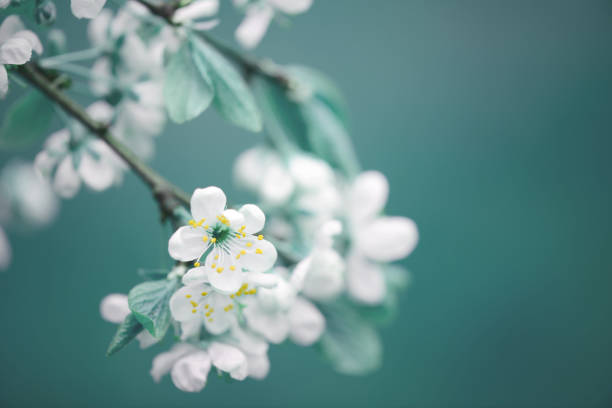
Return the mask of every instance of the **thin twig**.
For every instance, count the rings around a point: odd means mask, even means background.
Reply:
[[[159,206],[163,218],[174,216],[174,210],[181,205],[189,205],[190,200],[188,195],[165,179],[140,159],[129,149],[111,134],[106,124],[99,123],[89,116],[83,108],[64,93],[46,76],[44,71],[34,63],[30,62],[19,67],[16,72],[60,106],[65,112],[83,125],[92,133],[108,144],[111,149],[127,163],[130,167],[151,190]]]

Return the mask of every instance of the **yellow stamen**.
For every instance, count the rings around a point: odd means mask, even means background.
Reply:
[[[219,255],[215,255],[214,258],[216,260],[220,259],[219,258]]]
[[[207,309],[209,308],[209,304],[205,304],[204,308]]]
[[[216,264],[214,262],[211,266],[212,269],[215,269],[216,268]]]
[[[203,236],[202,240],[205,242],[209,241],[208,240],[208,236],[204,235],[206,236]]]
[[[262,254],[264,252],[259,248],[257,248],[255,252],[258,254]]]
[[[260,235],[257,236],[258,241],[259,240],[263,240],[264,236],[260,234]]]
[[[248,242],[246,245],[248,247],[250,247],[254,244],[252,242]]]
[[[241,255],[245,255],[246,253],[246,251],[245,250],[241,250],[240,253]]]
[[[198,311],[196,309],[192,309],[192,313],[196,313]]]
[[[236,269],[237,268],[233,265],[231,265],[230,268],[230,270],[235,271]]]
[[[194,265],[195,267],[199,267],[201,265],[200,262],[195,262]]]
[[[224,268],[223,267],[219,267],[218,269],[217,267],[217,272],[219,273],[223,272]]]
[[[188,294],[184,296],[188,299],[192,297],[190,296],[192,295]]]
[[[211,240],[211,241],[213,244],[216,243],[217,239],[213,237]]]
[[[194,308],[198,306],[198,305],[199,304],[194,301],[190,301],[191,304]]]
[[[207,296],[208,294],[208,292],[204,292],[206,291],[202,292],[201,291],[201,296]]]

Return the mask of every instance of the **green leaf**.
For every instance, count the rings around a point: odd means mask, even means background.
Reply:
[[[107,357],[115,353],[120,350],[132,341],[144,328],[132,313],[130,313],[118,327],[117,331],[110,344],[107,350]]]
[[[20,149],[25,148],[45,136],[53,118],[54,113],[53,104],[42,94],[36,90],[32,90],[19,99],[6,111],[0,131],[0,149]]]
[[[258,132],[262,129],[262,119],[254,98],[242,76],[228,60],[216,50],[195,34],[191,34],[189,38],[193,48],[193,57],[201,71],[208,73],[214,86],[215,95],[213,104],[222,116],[237,125],[251,131]]]
[[[326,318],[326,329],[318,344],[319,349],[331,362],[335,370],[343,374],[352,375],[362,375],[372,372],[380,367],[382,360],[382,345],[377,331],[360,317],[357,313],[345,304],[340,302],[330,304],[322,304],[318,306]]]
[[[200,69],[196,64],[192,56],[191,44],[186,40],[175,53],[170,55],[166,61],[165,67],[166,71],[163,93],[164,95],[164,100],[169,116],[174,122],[181,123],[191,120],[198,116],[209,106],[212,101],[214,96],[214,92],[212,83],[206,72]]]
[[[170,280],[164,279],[165,280],[147,281],[136,286],[128,293],[128,302],[130,309],[138,321],[157,339],[163,338],[170,324],[171,320],[169,305],[170,298],[176,290],[178,286],[178,281],[174,279]]]

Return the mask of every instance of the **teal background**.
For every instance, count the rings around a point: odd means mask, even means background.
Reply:
[[[177,391],[167,377],[157,386],[148,375],[152,358],[162,347],[141,351],[134,344],[110,359],[103,355],[115,328],[98,317],[98,303],[108,292],[127,292],[138,280],[136,269],[170,264],[165,249],[169,231],[159,225],[156,207],[140,181],[130,174],[122,186],[101,194],[84,192],[64,203],[56,223],[38,232],[11,235],[15,259],[10,271],[0,276],[0,407],[372,407],[612,407],[611,241],[612,169],[610,162],[612,119],[612,3],[608,1],[418,1],[316,0],[312,11],[293,20],[291,30],[273,27],[256,54],[284,63],[300,63],[319,68],[337,80],[351,107],[353,138],[364,168],[384,171],[392,185],[388,213],[413,217],[420,227],[421,243],[404,263],[413,272],[413,285],[402,295],[398,320],[382,331],[385,349],[384,367],[375,374],[361,378],[336,375],[314,351],[287,344],[271,348],[272,370],[267,380],[228,384],[211,376],[207,388],[198,395]],[[231,166],[236,154],[262,140],[262,136],[239,130],[210,111],[184,127],[170,125],[159,141],[154,167],[187,190],[212,184],[220,185],[236,201],[250,198],[232,185]],[[84,22],[64,15],[59,21],[67,27],[71,49],[85,48]],[[239,16],[223,1],[222,26],[213,33],[228,40]],[[36,150],[20,155],[31,159]]]

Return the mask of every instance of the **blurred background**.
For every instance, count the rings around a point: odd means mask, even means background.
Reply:
[[[52,226],[37,232],[9,231],[15,257],[10,270],[0,276],[0,405],[4,407],[166,407],[170,406],[247,407],[612,407],[612,227],[610,212],[612,208],[612,1],[426,1],[316,0],[311,11],[294,19],[290,30],[275,25],[255,53],[282,63],[299,63],[321,69],[337,81],[350,105],[352,135],[364,168],[382,170],[392,185],[387,213],[412,217],[420,227],[421,243],[403,264],[412,271],[413,285],[402,295],[399,316],[382,334],[385,350],[383,368],[366,378],[336,375],[315,351],[288,344],[271,348],[272,371],[266,381],[228,384],[211,374],[207,388],[200,394],[182,394],[167,377],[157,386],[148,374],[152,359],[163,345],[142,352],[134,345],[108,359],[104,352],[116,328],[99,317],[98,302],[109,292],[126,292],[138,281],[137,268],[170,266],[166,251],[169,229],[160,227],[156,208],[146,188],[131,174],[122,186],[98,195],[87,191],[62,204],[60,216]],[[187,191],[214,183],[224,189],[235,202],[250,199],[232,185],[231,163],[241,151],[261,141],[263,135],[248,133],[226,123],[212,109],[186,126],[169,125],[160,140],[153,166]],[[61,3],[58,25],[68,28],[70,49],[85,49],[85,22],[74,19]],[[230,40],[240,17],[227,2],[222,2],[221,25],[212,34]],[[36,150],[22,152],[23,159],[32,159]],[[9,154],[0,154],[1,165],[9,161]]]

